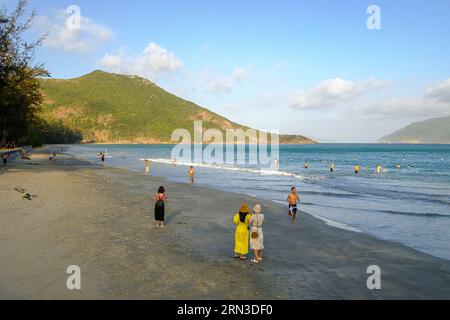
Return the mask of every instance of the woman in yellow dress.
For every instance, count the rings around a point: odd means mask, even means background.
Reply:
[[[240,258],[240,260],[247,260],[246,256],[249,250],[249,232],[248,228],[250,219],[251,219],[250,208],[247,204],[243,204],[240,209],[239,212],[234,215],[233,223],[238,226],[236,227],[235,240],[235,258]]]

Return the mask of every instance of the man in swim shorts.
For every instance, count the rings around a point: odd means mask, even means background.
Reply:
[[[191,185],[195,184],[194,183],[194,179],[195,175],[194,167],[192,166],[190,166],[188,172],[189,180]]]
[[[295,224],[296,222],[297,210],[297,204],[300,200],[300,198],[295,187],[292,187],[291,189],[291,193],[289,194],[287,199],[289,208],[289,216],[292,216],[292,224]]]
[[[149,160],[145,160],[145,171],[146,175],[149,175]]]

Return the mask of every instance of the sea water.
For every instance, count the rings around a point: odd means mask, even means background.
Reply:
[[[279,151],[280,166],[278,171],[270,167],[244,164],[210,165],[196,163],[196,184],[221,190],[236,192],[284,203],[292,186],[296,186],[301,196],[301,209],[322,219],[333,226],[370,234],[383,239],[400,242],[421,251],[450,260],[450,145],[394,145],[372,144],[320,144],[318,145],[281,145]],[[172,181],[188,183],[187,168],[193,161],[182,162],[178,160],[175,166],[171,157],[172,145],[71,145],[68,152],[82,159],[98,163],[97,152],[107,152],[106,165],[144,172],[146,167],[142,159],[150,159],[150,174],[167,178]],[[353,168],[356,163],[360,166],[359,174],[355,175]],[[382,166],[381,174],[377,174],[375,168],[378,163]],[[335,171],[331,173],[328,166],[334,161]],[[229,211],[234,212],[240,204],[236,203]],[[309,169],[303,168],[306,160],[309,164]]]

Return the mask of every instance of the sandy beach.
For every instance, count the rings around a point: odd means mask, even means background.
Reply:
[[[5,299],[450,299],[450,261],[422,253],[397,243],[380,240],[368,235],[335,228],[308,214],[301,212],[297,226],[290,224],[286,206],[242,195],[165,181],[161,178],[150,177],[138,172],[99,166],[78,160],[68,155],[58,154],[56,161],[49,161],[47,151],[41,150],[34,153],[31,161],[11,160],[5,169],[0,167],[0,298]],[[233,215],[244,201],[250,204],[261,203],[266,217],[264,263],[257,265],[233,259],[234,234]],[[160,185],[165,185],[169,198],[166,211],[167,229],[153,228],[153,204],[152,196]],[[81,269],[82,289],[70,291],[66,287],[66,267],[77,264]],[[369,275],[365,272],[370,264],[381,267],[381,290],[369,290],[365,284]],[[35,197],[24,199],[20,189]]]

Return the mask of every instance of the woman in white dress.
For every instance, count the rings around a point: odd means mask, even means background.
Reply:
[[[254,252],[254,259],[251,260],[252,263],[258,263],[262,262],[262,252],[264,248],[263,228],[262,228],[264,221],[264,216],[261,211],[261,204],[256,204],[253,209],[253,214],[249,222],[251,226],[250,233],[250,245]]]

